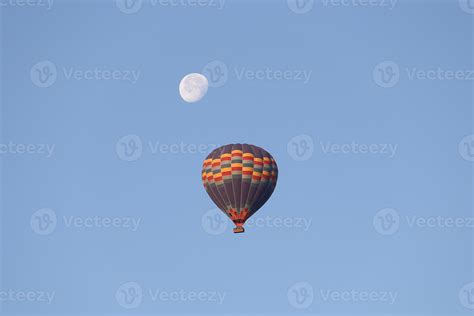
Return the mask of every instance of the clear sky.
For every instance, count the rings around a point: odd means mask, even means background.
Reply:
[[[474,307],[473,118],[473,1],[291,0],[129,0],[91,1],[1,0],[1,170],[2,196],[0,304],[4,315],[230,314],[241,315],[472,315]],[[275,157],[280,170],[278,186],[269,202],[249,221],[244,234],[233,235],[231,223],[222,219],[201,185],[201,162],[214,147],[230,143],[248,143],[263,147]],[[178,94],[179,80],[192,71],[207,75],[210,85],[207,95],[197,103],[185,103]]]

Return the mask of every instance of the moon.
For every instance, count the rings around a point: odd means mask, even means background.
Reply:
[[[179,85],[179,90],[180,94],[184,101],[191,103],[196,102],[202,99],[206,95],[208,88],[208,82],[207,78],[203,75],[199,73],[192,73],[185,76],[181,81]]]

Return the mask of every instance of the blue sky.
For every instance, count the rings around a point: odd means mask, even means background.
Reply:
[[[365,315],[470,315],[474,306],[473,215],[473,31],[474,3],[467,1],[298,0],[258,1],[214,0],[74,1],[1,0],[1,142],[2,212],[0,301],[2,313],[16,315],[181,314],[294,315],[298,314]],[[245,234],[233,235],[231,223],[223,219],[202,187],[200,175],[203,159],[217,146],[232,143],[250,143],[267,149],[279,165],[279,182],[271,199],[247,224]],[[192,71],[206,74],[210,87],[205,97],[197,103],[185,103],[178,94],[179,80]]]

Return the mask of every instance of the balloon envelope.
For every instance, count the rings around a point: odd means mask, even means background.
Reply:
[[[216,149],[208,155],[203,164],[202,177],[203,184],[208,194],[213,201],[236,225],[234,232],[244,232],[243,226],[246,220],[254,214],[265,204],[272,194],[276,186],[278,175],[278,168],[275,160],[268,152],[261,148],[253,145],[243,144],[231,144],[220,147]]]

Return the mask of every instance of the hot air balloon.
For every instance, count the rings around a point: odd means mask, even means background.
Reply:
[[[268,152],[261,148],[253,145],[243,144],[230,144],[218,148],[211,152],[204,161],[202,173],[202,179],[204,187],[212,200],[235,224],[234,233],[243,233],[245,221],[254,214],[265,204],[272,194],[276,186],[278,175],[278,170],[276,162]]]

